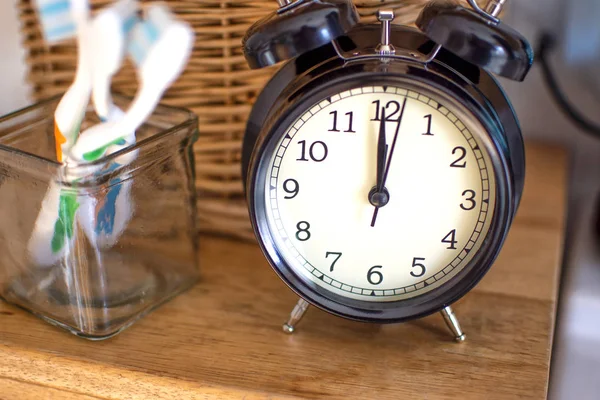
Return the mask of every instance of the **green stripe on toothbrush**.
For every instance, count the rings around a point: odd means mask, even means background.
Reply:
[[[57,220],[54,227],[54,233],[51,242],[51,249],[54,254],[60,251],[64,246],[65,242],[73,236],[74,228],[75,214],[80,205],[77,201],[77,195],[74,193],[66,193],[68,194],[61,193],[59,201],[58,219]]]
[[[108,148],[109,147],[113,145],[124,145],[126,142],[124,138],[119,138],[97,149],[83,154],[83,159],[86,161],[93,161],[97,160],[103,156],[106,152]]]

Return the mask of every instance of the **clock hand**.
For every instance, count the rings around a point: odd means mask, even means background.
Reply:
[[[386,123],[385,108],[382,106],[377,146],[376,167],[377,173],[376,182],[376,186],[371,189],[368,198],[370,203],[375,207],[371,225],[373,227],[375,223],[379,208],[385,205],[389,200],[389,196],[384,187],[384,181],[386,160],[388,147],[386,143]]]
[[[383,179],[383,183],[384,187],[386,182],[395,148],[399,131],[401,126],[402,121],[405,109],[407,99],[405,96],[402,106],[395,133],[386,167]]]
[[[389,171],[397,141],[398,134],[400,129],[405,109],[407,98],[405,97],[402,105],[400,115],[397,122],[397,125],[391,147],[389,157],[387,157],[387,163],[382,179],[381,183],[378,182],[378,187],[373,191],[372,189],[370,196],[370,200],[372,204],[375,202],[380,204],[378,205],[374,205],[375,207],[371,223],[371,227],[375,226],[379,208],[386,205],[389,200],[389,195],[385,187]],[[386,200],[382,202],[376,200],[380,200],[382,199]],[[378,191],[379,187],[381,187],[382,191]]]
[[[381,114],[381,119],[378,138],[377,151],[377,192],[382,192],[384,184],[384,174],[387,154],[386,133],[385,108],[382,107]]]

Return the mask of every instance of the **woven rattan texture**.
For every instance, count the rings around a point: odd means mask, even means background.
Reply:
[[[166,2],[179,17],[191,24],[196,36],[192,57],[184,73],[165,95],[164,103],[189,108],[199,116],[200,137],[195,147],[196,165],[196,185],[198,193],[198,216],[201,230],[246,239],[253,238],[244,201],[240,167],[241,144],[246,120],[255,97],[276,69],[248,70],[241,49],[241,40],[246,30],[253,22],[276,8],[276,0],[253,0],[175,0]],[[64,92],[73,78],[76,65],[76,49],[73,41],[50,47],[44,42],[31,0],[20,0],[17,5],[21,22],[22,41],[27,53],[28,80],[32,87],[32,98],[38,100]],[[397,17],[395,23],[412,24],[425,2],[421,0],[384,1],[376,0],[356,0],[362,22],[375,21],[375,11],[382,7],[395,9]],[[133,96],[137,87],[137,79],[133,68],[128,62],[113,80],[113,89]],[[95,10],[113,2],[106,0],[90,0]]]

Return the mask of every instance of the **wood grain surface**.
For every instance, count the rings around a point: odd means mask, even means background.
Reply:
[[[192,289],[163,306],[114,338],[100,342],[85,341],[56,328],[13,306],[0,302],[0,399],[186,399],[265,398],[466,399],[542,399],[546,397],[565,221],[567,163],[565,153],[559,148],[530,144],[527,149],[528,167],[525,193],[520,210],[506,244],[496,264],[477,287],[456,304],[454,308],[467,334],[467,342],[454,344],[439,314],[408,323],[382,326],[347,321],[311,308],[293,336],[282,333],[281,326],[297,299],[274,274],[255,245],[205,237],[201,238],[202,281]]]

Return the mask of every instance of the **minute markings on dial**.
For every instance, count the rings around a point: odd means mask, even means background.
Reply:
[[[345,291],[370,296],[375,292],[375,296],[392,296],[396,294],[410,292],[426,286],[442,278],[456,266],[460,264],[459,260],[463,260],[477,241],[486,218],[489,201],[489,190],[486,166],[476,141],[472,137],[469,132],[455,116],[453,123],[457,126],[469,144],[479,165],[479,172],[482,178],[481,205],[481,213],[474,231],[462,250],[457,250],[457,257],[442,270],[433,276],[426,276],[424,280],[411,285],[396,289],[376,290],[352,286],[329,277],[304,259],[302,255],[296,251],[296,257],[307,270],[327,284]],[[279,166],[287,148],[299,130],[309,118],[303,116],[286,135],[286,139],[289,134],[289,141],[285,139],[278,149],[284,148],[281,153],[277,150],[277,154],[271,168],[271,180],[278,181],[279,173]],[[410,97],[430,105],[445,115],[451,113],[438,103],[432,102],[427,98],[423,99],[418,95]],[[278,227],[283,237],[288,237],[280,219],[276,218],[279,222]],[[292,242],[287,240],[285,245],[291,249],[296,250]],[[337,95],[337,100],[333,95],[332,104],[348,96],[342,97]],[[277,195],[275,195],[273,207],[277,210]],[[391,87],[386,92],[402,90]],[[276,193],[280,188],[276,185],[275,186]],[[348,95],[356,95],[357,93]]]

